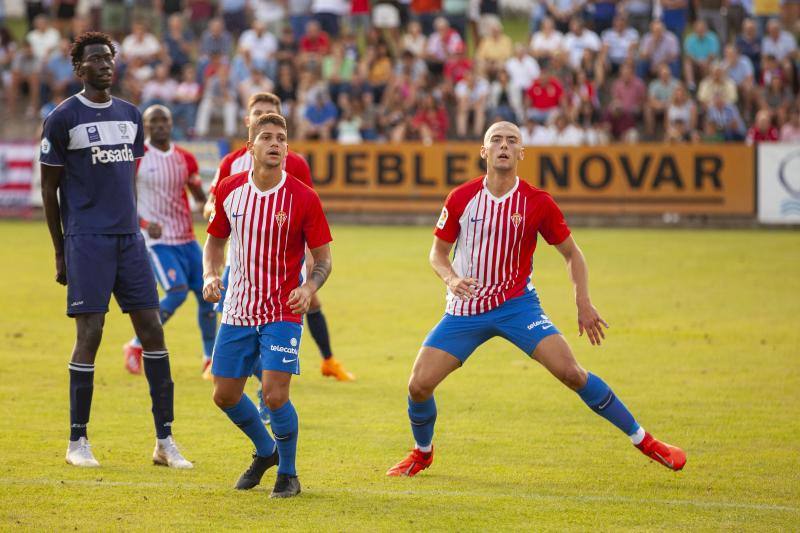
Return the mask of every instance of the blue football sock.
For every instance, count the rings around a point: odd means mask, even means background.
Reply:
[[[214,310],[214,304],[204,301],[200,292],[198,295],[198,323],[201,333],[203,348],[203,353],[206,358],[211,358],[213,351],[217,326],[217,321],[216,314]]]
[[[259,417],[258,410],[248,396],[243,394],[239,402],[234,406],[223,410],[230,420],[235,424],[248,436],[255,446],[257,455],[263,457],[269,457],[275,452],[275,442],[270,436],[264,425]]]
[[[418,447],[424,448],[431,445],[434,432],[434,426],[437,415],[436,405],[433,395],[429,399],[422,402],[414,402],[409,396],[408,401],[408,413],[414,438]]]
[[[93,391],[94,364],[69,363],[70,383],[70,441],[76,441],[82,437],[87,437],[87,427],[89,420]]]
[[[297,442],[298,438],[298,417],[295,409],[290,400],[279,408],[274,410],[270,409],[271,426],[276,440],[280,459],[277,473],[296,476],[296,468],[295,463]]]
[[[164,351],[143,351],[144,371],[148,382],[152,404],[152,410],[156,431],[157,439],[167,438],[172,432],[171,427],[174,420],[173,404],[174,400],[174,384],[171,378],[170,366],[168,352]]]
[[[627,435],[632,435],[638,431],[640,427],[622,401],[618,399],[610,388],[603,380],[591,373],[588,373],[588,379],[586,384],[582,389],[577,392],[581,398],[590,408],[613,424]]]

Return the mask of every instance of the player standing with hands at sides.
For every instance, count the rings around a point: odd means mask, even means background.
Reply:
[[[135,331],[143,346],[144,368],[149,385],[157,439],[153,459],[154,463],[179,468],[192,468],[192,464],[182,457],[172,437],[174,386],[171,377],[169,359],[158,311],[158,296],[143,237],[139,232],[134,183],[136,161],[144,152],[142,117],[134,105],[109,95],[113,79],[115,50],[108,35],[97,32],[86,32],[77,37],[71,49],[72,64],[76,74],[83,82],[84,90],[61,103],[45,120],[41,145],[42,196],[48,227],[55,250],[56,282],[67,285],[67,315],[76,320],[77,336],[70,363],[70,415],[71,429],[66,461],[75,466],[98,467],[86,436],[93,392],[94,362],[101,339],[110,296],[113,292],[123,312],[129,314]]]
[[[283,168],[288,147],[286,122],[280,115],[271,113],[260,116],[250,124],[247,148],[253,159],[253,170],[234,174],[218,184],[204,252],[204,297],[211,302],[218,302],[225,287],[219,275],[225,263],[225,243],[230,236],[230,272],[220,328],[215,342],[212,372],[214,379],[213,401],[252,441],[256,449],[251,465],[238,481],[235,488],[246,490],[259,484],[265,471],[277,463],[278,473],[271,497],[290,497],[298,495],[301,489],[296,473],[295,460],[298,435],[298,416],[289,398],[291,376],[300,372],[298,356],[302,331],[302,316],[308,309],[313,296],[326,281],[332,269],[330,246],[331,234],[318,197],[312,189],[289,176]],[[262,424],[257,408],[243,392],[255,361],[260,358],[262,373],[262,393],[269,410],[275,442]],[[306,281],[302,283],[301,270],[307,245],[314,259],[314,266]]]
[[[306,316],[309,330],[319,349],[322,357],[321,366],[321,373],[325,376],[333,377],[337,380],[345,382],[355,380],[353,374],[347,371],[338,359],[333,356],[327,323],[319,297],[315,293]],[[226,155],[222,160],[209,190],[209,198],[204,210],[204,217],[209,218],[214,208],[214,196],[216,184],[230,175],[252,169],[253,161],[249,151],[244,147]],[[247,129],[261,114],[272,113],[281,114],[281,100],[276,94],[265,92],[258,92],[250,96],[244,123]],[[312,188],[313,184],[309,165],[302,156],[290,150],[287,155],[283,166],[287,173]],[[311,257],[307,256],[307,270],[312,270]],[[262,406],[262,417],[267,423],[268,417]],[[223,278],[223,285],[228,275],[227,266]]]
[[[564,384],[576,392],[589,407],[624,432],[645,455],[671,469],[680,470],[686,462],[686,455],[681,449],[656,440],[641,427],[605,382],[579,365],[566,341],[543,311],[531,280],[533,254],[538,232],[564,256],[575,289],[579,334],[586,332],[591,345],[599,345],[605,337],[603,327],[609,327],[591,303],[588,286],[588,270],[584,256],[573,238],[560,210],[550,195],[528,184],[517,176],[518,161],[524,157],[520,130],[511,122],[497,122],[486,133],[479,153],[487,164],[487,174],[459,186],[449,194],[436,228],[429,262],[447,286],[447,312],[425,339],[413,367],[409,383],[408,412],[416,445],[410,454],[386,473],[390,476],[413,476],[433,463],[433,432],[437,414],[433,391],[452,372],[460,367],[477,347],[493,337],[500,336],[510,341],[541,364]],[[452,263],[449,256],[455,242],[456,250]]]
[[[202,294],[202,251],[195,237],[192,216],[186,191],[188,189],[197,203],[202,206],[206,202],[196,158],[189,152],[171,142],[172,118],[169,109],[161,105],[153,105],[144,110],[143,119],[146,136],[144,157],[138,161],[136,182],[138,203],[139,225],[146,243],[153,271],[165,294],[160,303],[160,318],[163,326],[184,302],[190,289],[198,299],[198,323],[201,334],[204,361],[210,362],[217,325],[213,305],[205,301]],[[136,337],[123,347],[126,370],[134,374],[141,373],[142,346]]]

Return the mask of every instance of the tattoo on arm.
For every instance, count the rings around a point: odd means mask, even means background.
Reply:
[[[332,265],[330,259],[321,259],[323,260],[316,261],[308,280],[313,280],[316,284],[318,290],[321,288],[331,273]]]

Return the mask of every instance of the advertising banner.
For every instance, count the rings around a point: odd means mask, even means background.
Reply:
[[[35,142],[16,142],[12,143],[0,142],[0,209],[17,209],[30,207],[31,203],[34,161],[36,157],[39,144]]]
[[[790,144],[762,143],[758,147],[758,218],[760,222],[771,224],[800,224],[800,144]]]

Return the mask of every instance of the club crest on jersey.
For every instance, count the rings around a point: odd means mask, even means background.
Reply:
[[[279,212],[275,214],[275,219],[279,227],[280,228],[286,221],[288,217],[285,211],[279,211]]]
[[[86,129],[89,143],[100,142],[101,140],[101,136],[98,127],[95,125],[91,125],[86,127]]]
[[[514,224],[515,230],[519,226],[522,221],[523,218],[521,214],[517,212],[517,213],[512,214],[511,219],[513,226]]]
[[[128,128],[126,123],[120,123],[117,125],[121,135],[121,139],[129,139],[128,133],[127,132]]]

